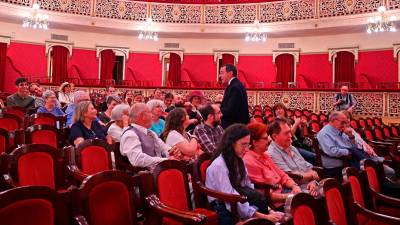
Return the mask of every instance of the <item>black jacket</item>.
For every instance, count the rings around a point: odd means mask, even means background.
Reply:
[[[222,117],[221,122],[222,127],[225,129],[229,126],[235,123],[239,123],[248,124],[250,120],[249,116],[248,105],[248,98],[245,88],[238,78],[234,78],[225,90],[223,100],[221,106]]]

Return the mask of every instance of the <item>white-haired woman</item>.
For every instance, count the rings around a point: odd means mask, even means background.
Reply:
[[[112,109],[111,116],[111,120],[115,122],[109,127],[108,131],[108,135],[111,136],[112,140],[115,142],[120,142],[121,136],[123,132],[124,128],[125,128],[130,125],[129,124],[129,114],[130,106],[126,104],[120,104],[116,106]]]
[[[61,104],[68,104],[73,103],[73,94],[71,86],[71,84],[67,82],[65,82],[60,85],[60,88],[58,98],[60,99],[58,99]]]
[[[70,131],[69,142],[74,144],[76,147],[86,139],[101,139],[107,141],[110,145],[112,142],[111,137],[107,136],[107,134],[101,125],[96,121],[97,115],[97,111],[93,105],[90,101],[82,101],[76,106],[75,111],[73,118],[73,124]]]
[[[66,114],[58,107],[57,106],[57,100],[56,96],[54,92],[50,90],[46,90],[43,94],[42,96],[44,100],[44,106],[40,106],[37,111],[37,113],[49,113],[54,115],[55,116],[63,116]]]
[[[152,113],[152,125],[150,129],[151,130],[155,132],[159,137],[164,130],[165,126],[165,122],[161,117],[165,114],[164,109],[165,111],[165,105],[163,101],[155,99],[148,101],[146,104],[150,109]]]

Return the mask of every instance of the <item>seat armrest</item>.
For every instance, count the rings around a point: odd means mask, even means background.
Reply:
[[[247,201],[247,197],[246,196],[230,194],[220,192],[213,190],[210,189],[206,187],[199,181],[197,182],[196,183],[195,188],[197,188],[199,192],[201,192],[207,195],[215,198],[225,202],[236,203],[238,202],[243,203]]]
[[[68,170],[68,174],[75,180],[79,182],[81,182],[86,178],[88,177],[88,174],[83,173],[77,166],[73,165],[69,165],[67,166]]]
[[[384,224],[400,224],[400,218],[390,216],[374,212],[363,207],[359,204],[359,203],[353,202],[351,207],[355,212],[363,215],[368,218],[373,220],[378,221]]]

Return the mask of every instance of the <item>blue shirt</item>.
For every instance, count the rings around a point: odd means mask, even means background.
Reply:
[[[97,121],[93,121],[91,125],[91,128],[89,129],[86,127],[84,125],[81,121],[77,121],[79,122],[74,123],[71,127],[69,139],[70,144],[74,144],[73,143],[77,138],[81,137],[86,140],[87,139],[93,139],[97,138],[99,139],[106,140],[107,135],[105,131]]]
[[[317,135],[317,137],[321,150],[329,156],[335,157],[339,157],[344,156],[350,154],[348,149],[357,147],[355,146],[347,135],[341,132],[329,124],[328,124],[321,129],[321,130]],[[321,158],[322,164],[324,168],[329,168],[342,167],[343,165],[342,160],[329,157],[322,155]]]
[[[160,134],[164,131],[165,125],[165,121],[162,119],[158,119],[160,120],[156,123],[152,123],[152,125],[150,129],[152,131],[156,133],[158,137],[159,135],[160,137]]]
[[[206,187],[219,192],[230,194],[240,195],[232,186],[229,179],[229,172],[225,162],[221,154],[213,161],[206,171],[206,181],[205,183]],[[243,203],[237,203],[238,213],[241,218],[245,219],[253,217],[258,208],[250,206],[248,202]],[[250,181],[246,172],[246,176],[240,185],[249,187],[254,188],[254,185]],[[231,210],[230,203],[225,203],[227,209]],[[216,199],[212,197],[208,197],[208,201],[211,202]]]
[[[55,116],[63,116],[66,114],[58,107],[54,107],[53,110],[49,111],[43,106],[42,106],[38,108],[37,113],[49,113]]]
[[[66,110],[66,127],[68,127],[73,124],[72,123],[74,113],[76,106],[75,104],[69,104]]]

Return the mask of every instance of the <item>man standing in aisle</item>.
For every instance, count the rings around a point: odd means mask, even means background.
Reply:
[[[222,66],[220,70],[220,77],[223,85],[227,85],[224,94],[223,100],[221,104],[221,109],[222,115],[221,124],[224,129],[231,125],[235,123],[241,123],[246,124],[250,122],[248,107],[248,100],[246,90],[244,86],[237,77],[237,70],[235,66],[231,64],[227,64]]]

